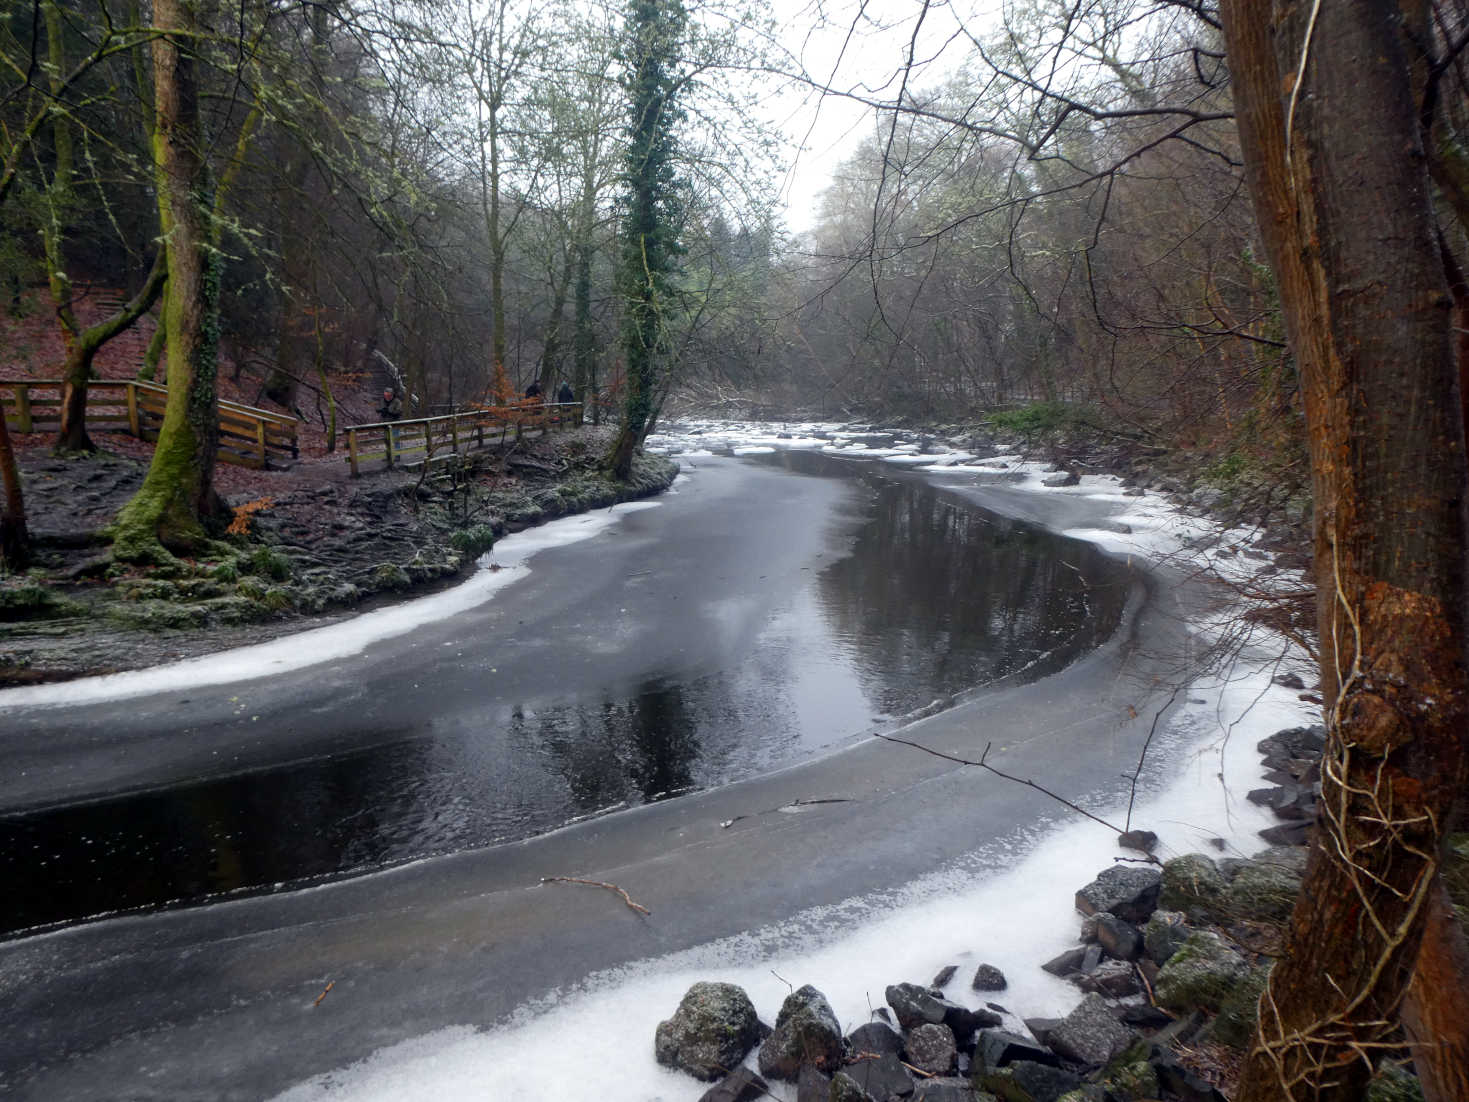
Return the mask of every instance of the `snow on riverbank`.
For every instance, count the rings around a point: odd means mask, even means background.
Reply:
[[[708,1086],[658,1066],[653,1059],[653,1032],[695,980],[716,980],[743,985],[766,1021],[772,1020],[790,986],[812,983],[826,994],[846,1030],[865,1022],[891,982],[925,982],[945,964],[960,965],[960,977],[947,993],[973,1007],[992,997],[1020,1016],[1059,1016],[1080,999],[1076,988],[1040,970],[1039,963],[1075,944],[1079,926],[1073,894],[1119,856],[1114,833],[1057,807],[1048,824],[1025,835],[992,842],[955,867],[924,877],[900,891],[804,912],[778,925],[592,976],[573,990],[552,992],[494,1031],[453,1028],[394,1046],[355,1066],[298,1085],[281,1097],[297,1102],[315,1098],[394,1099],[533,1097],[563,1100],[695,1100]],[[1244,650],[1225,675],[1192,682],[1167,720],[1158,746],[1172,764],[1169,780],[1141,797],[1130,824],[1158,832],[1161,858],[1201,850],[1218,855],[1246,855],[1264,847],[1254,832],[1275,821],[1242,797],[1261,776],[1256,741],[1282,728],[1317,721],[1316,711],[1270,680],[1280,668],[1281,646],[1263,644]],[[1088,496],[1117,505],[1116,528],[1067,532],[1113,550],[1154,560],[1188,551],[1220,572],[1247,573],[1260,563],[1240,554],[1248,533],[1221,533],[1205,520],[1185,516],[1156,496],[1125,497],[1113,478],[1087,476],[1075,487],[1042,487],[1043,467],[1008,457],[1000,462],[1009,478],[1030,491]],[[755,455],[768,448],[804,448],[884,460],[946,475],[994,476],[1000,464],[953,451],[921,455],[915,446],[873,447],[872,434],[846,435],[834,426],[708,426],[694,439],[659,438],[653,444],[683,458],[720,451]],[[981,961],[999,966],[1011,985],[996,997],[968,992],[967,977]],[[1100,813],[1121,824],[1126,807],[1110,807]],[[794,1088],[775,1084],[776,1098],[794,1098]],[[1206,638],[1224,625],[1198,625]]]
[[[0,690],[0,707],[72,705],[124,699],[204,685],[228,684],[278,674],[355,655],[374,642],[404,634],[479,605],[529,571],[528,561],[542,551],[588,539],[605,531],[629,513],[659,506],[658,501],[640,501],[558,519],[502,538],[481,560],[481,568],[465,581],[438,593],[375,610],[339,623],[293,634],[260,644],[136,671]]]

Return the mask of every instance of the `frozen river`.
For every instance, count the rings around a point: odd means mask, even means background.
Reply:
[[[491,1026],[532,1001],[619,966],[714,944],[757,957],[784,939],[827,938],[872,901],[941,870],[1001,866],[1056,810],[1026,789],[866,734],[893,729],[945,753],[988,759],[1074,799],[1107,802],[1124,796],[1155,713],[1186,708],[1179,681],[1197,647],[1188,625],[1202,596],[1197,585],[1141,566],[1114,546],[1137,519],[1117,493],[1046,494],[979,467],[920,472],[887,456],[824,458],[812,447],[739,457],[689,454],[676,493],[618,518],[572,518],[497,546],[503,569],[432,599],[431,616],[362,616],[345,646],[342,627],[188,670],[0,696],[0,797],[14,911],[9,925],[141,909],[0,944],[0,1025],[7,1039],[0,1085],[28,1098],[257,1098],[435,1029]],[[616,882],[653,911],[643,919],[602,890],[540,883],[558,875]],[[1194,720],[1164,728],[1144,781],[1163,775]],[[602,1097],[651,1098],[643,1087]],[[157,911],[167,898],[196,904]]]

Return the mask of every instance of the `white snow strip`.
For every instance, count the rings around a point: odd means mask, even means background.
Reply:
[[[527,562],[539,552],[597,536],[631,512],[657,507],[657,501],[642,501],[560,519],[504,537],[480,560],[481,568],[459,585],[438,593],[359,615],[353,619],[255,645],[147,669],[64,682],[0,690],[0,711],[9,707],[71,705],[123,699],[195,686],[225,684],[296,670],[356,654],[373,642],[402,634],[479,605],[528,572]]]
[[[925,982],[948,963],[961,966],[946,995],[971,1007],[994,998],[1020,1017],[1064,1015],[1081,997],[1074,987],[1040,970],[1039,963],[1078,943],[1079,917],[1073,906],[1073,894],[1119,856],[1113,833],[1087,820],[1063,820],[1027,839],[1007,839],[976,855],[968,865],[924,878],[901,892],[812,910],[779,925],[592,976],[572,991],[555,991],[504,1026],[484,1033],[465,1027],[446,1029],[381,1050],[359,1064],[300,1083],[280,1096],[281,1102],[350,1098],[357,1102],[475,1097],[519,1097],[532,1085],[536,1096],[571,1102],[694,1102],[709,1086],[654,1063],[653,1034],[694,981],[710,980],[740,984],[766,1022],[773,1020],[790,985],[813,984],[828,997],[845,1031],[868,1020],[870,1009],[883,1005],[886,985],[902,981]],[[1263,847],[1254,832],[1273,820],[1240,797],[1259,777],[1258,738],[1311,718],[1292,694],[1270,684],[1273,658],[1257,655],[1227,683],[1194,684],[1189,703],[1169,725],[1185,752],[1183,774],[1139,803],[1132,822],[1160,834],[1162,858],[1200,850],[1219,856],[1249,854]],[[979,995],[967,987],[978,963],[992,963],[1005,972],[1010,986],[999,995]],[[775,1099],[794,1099],[793,1085],[772,1083]],[[1119,822],[1124,808],[1107,810]]]

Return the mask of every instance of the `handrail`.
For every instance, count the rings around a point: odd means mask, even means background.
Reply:
[[[297,418],[223,399],[215,400],[219,431],[218,459],[230,463],[265,469],[272,457],[294,458],[299,455]],[[165,414],[168,387],[143,380],[91,379],[87,386],[88,423],[98,428],[124,431],[142,440],[155,440]],[[0,390],[10,389],[17,432],[35,432],[37,424],[60,427],[64,380],[32,379],[0,379]],[[56,391],[53,397],[34,397],[31,390]],[[0,411],[7,405],[0,394]]]
[[[481,406],[455,413],[354,425],[346,427],[347,451],[345,458],[354,476],[360,475],[362,465],[368,461],[383,460],[389,468],[407,459],[416,462],[419,455],[427,463],[449,454],[458,454],[487,447],[486,434],[499,434],[501,444],[512,429],[518,439],[526,426],[548,428],[580,423],[582,403],[548,403],[529,401],[507,406]]]

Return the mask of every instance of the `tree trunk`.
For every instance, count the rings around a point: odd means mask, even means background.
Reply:
[[[576,245],[576,268],[574,298],[574,368],[573,387],[576,398],[584,403],[588,401],[589,389],[595,385],[596,365],[596,345],[591,316],[591,269],[592,251],[590,243],[584,239]]]
[[[5,494],[4,507],[0,511],[0,564],[12,571],[24,570],[30,563],[30,542],[26,523],[22,488],[14,451],[3,412],[0,410],[0,478],[3,482]]]
[[[1391,1035],[1423,941],[1442,848],[1468,774],[1469,702],[1466,698],[1466,465],[1448,295],[1438,255],[1410,79],[1393,0],[1345,0],[1317,6],[1305,1],[1226,0],[1221,7],[1234,83],[1237,120],[1258,221],[1275,271],[1302,384],[1312,462],[1321,664],[1328,732],[1319,823],[1285,951],[1261,1000],[1260,1026],[1235,1099],[1357,1099],[1371,1073],[1371,1058]]]
[[[556,384],[564,379],[561,364],[562,334],[565,322],[565,308],[571,281],[573,276],[574,250],[568,248],[559,280],[553,288],[553,297],[544,342],[544,348],[539,379],[542,391],[548,401],[554,400]]]
[[[155,103],[154,165],[161,226],[165,237],[169,277],[163,315],[169,358],[167,407],[154,455],[142,487],[118,515],[114,533],[114,554],[127,561],[150,561],[166,558],[164,551],[193,551],[207,538],[203,523],[223,509],[211,484],[217,443],[216,381],[217,321],[220,257],[212,246],[210,181],[200,145],[199,94],[191,43],[200,26],[189,0],[154,0],[154,22],[165,34],[152,43]]]
[[[82,331],[69,349],[64,369],[59,428],[53,450],[59,454],[89,453],[96,449],[86,430],[87,385],[92,376],[92,363],[96,354],[105,344],[130,327],[153,306],[167,280],[166,254],[160,251],[142,289],[127,303],[110,317]]]

